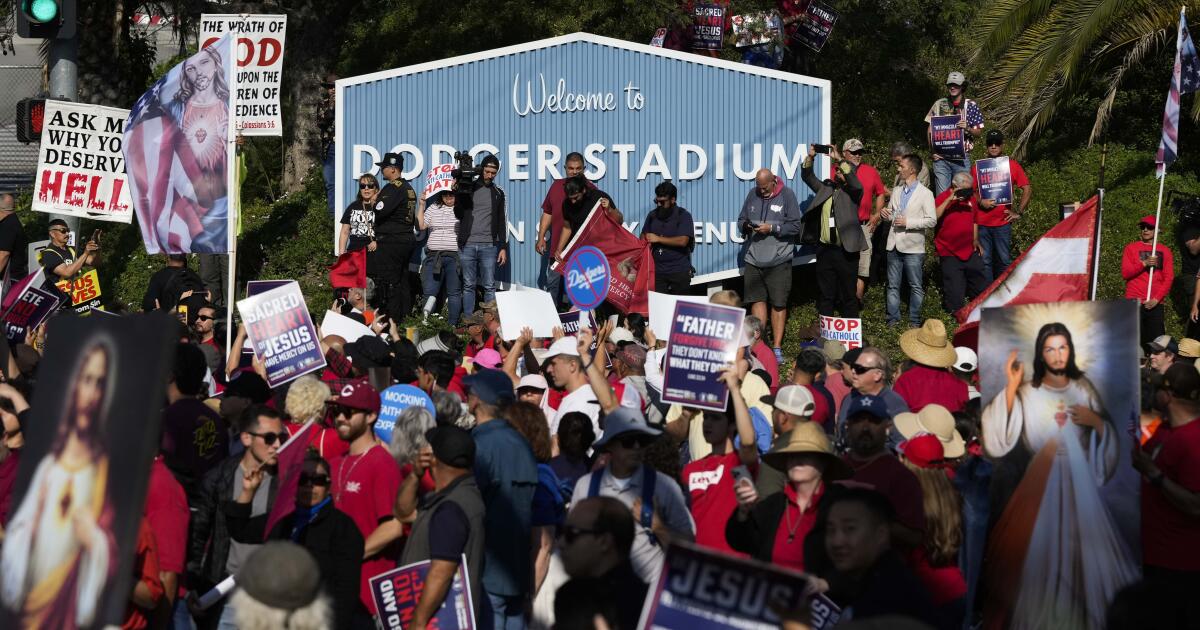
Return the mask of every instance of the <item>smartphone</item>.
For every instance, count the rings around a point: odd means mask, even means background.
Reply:
[[[92,236],[90,240],[98,244],[100,243],[101,234],[103,233],[98,229],[94,231]]]
[[[754,481],[750,472],[745,465],[740,465],[735,467],[732,472],[735,480],[734,485],[735,487],[744,480],[753,486]]]
[[[965,200],[971,198],[973,194],[973,189],[967,188],[965,189],[960,189],[956,190],[954,194],[957,198]]]
[[[818,144],[813,145],[815,153],[824,154],[830,154],[832,147],[831,145]]]

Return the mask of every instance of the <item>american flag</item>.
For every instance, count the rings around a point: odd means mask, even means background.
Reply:
[[[1175,60],[1172,79],[1164,114],[1162,137],[1156,158],[1158,177],[1164,176],[1166,169],[1176,160],[1178,149],[1178,130],[1181,94],[1193,93],[1200,89],[1200,61],[1187,28],[1185,13],[1181,9],[1177,40],[1177,54]]]
[[[130,113],[124,132],[123,149],[134,207],[148,253],[221,253],[229,251],[228,237],[233,213],[228,187],[230,161],[226,158],[229,136],[228,122],[233,110],[232,97],[235,87],[229,82],[233,36],[227,35],[172,69],[139,99]]]

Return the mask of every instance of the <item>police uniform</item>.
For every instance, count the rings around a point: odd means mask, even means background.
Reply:
[[[377,306],[383,308],[389,315],[398,320],[406,316],[413,308],[413,296],[409,285],[408,262],[415,248],[416,206],[416,192],[404,178],[385,184],[380,190],[375,206],[375,233],[377,249],[367,255],[367,274],[376,284]],[[398,153],[387,153],[377,165],[381,167],[392,166],[403,169],[403,158]]]

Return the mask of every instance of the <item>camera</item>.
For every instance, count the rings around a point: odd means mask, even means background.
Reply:
[[[818,144],[814,144],[813,147],[814,152],[820,154],[830,154],[832,147],[831,145]]]
[[[973,195],[975,191],[971,188],[967,188],[963,189],[959,189],[954,192],[955,197],[959,199],[965,200],[970,199]]]
[[[459,166],[450,172],[455,181],[458,190],[463,191],[467,191],[469,187],[478,175],[478,171],[475,167],[473,159],[469,153],[465,151],[456,151],[453,157]]]

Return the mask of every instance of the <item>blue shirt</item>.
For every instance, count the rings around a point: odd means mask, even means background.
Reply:
[[[905,211],[918,182],[914,181],[911,185],[907,184],[902,184],[901,189],[900,208]]]
[[[642,234],[651,233],[664,237],[688,236],[689,241],[688,245],[681,247],[653,244],[651,250],[655,263],[656,273],[670,274],[685,273],[691,270],[690,254],[694,244],[694,221],[689,212],[681,206],[675,206],[666,218],[659,218],[657,210],[650,211],[643,226]]]
[[[526,595],[530,585],[530,553],[532,510],[535,491],[539,481],[537,465],[528,442],[503,419],[494,419],[477,426],[472,433],[476,447],[474,472],[486,509],[485,520],[486,536],[482,585],[488,594],[507,596]]]

